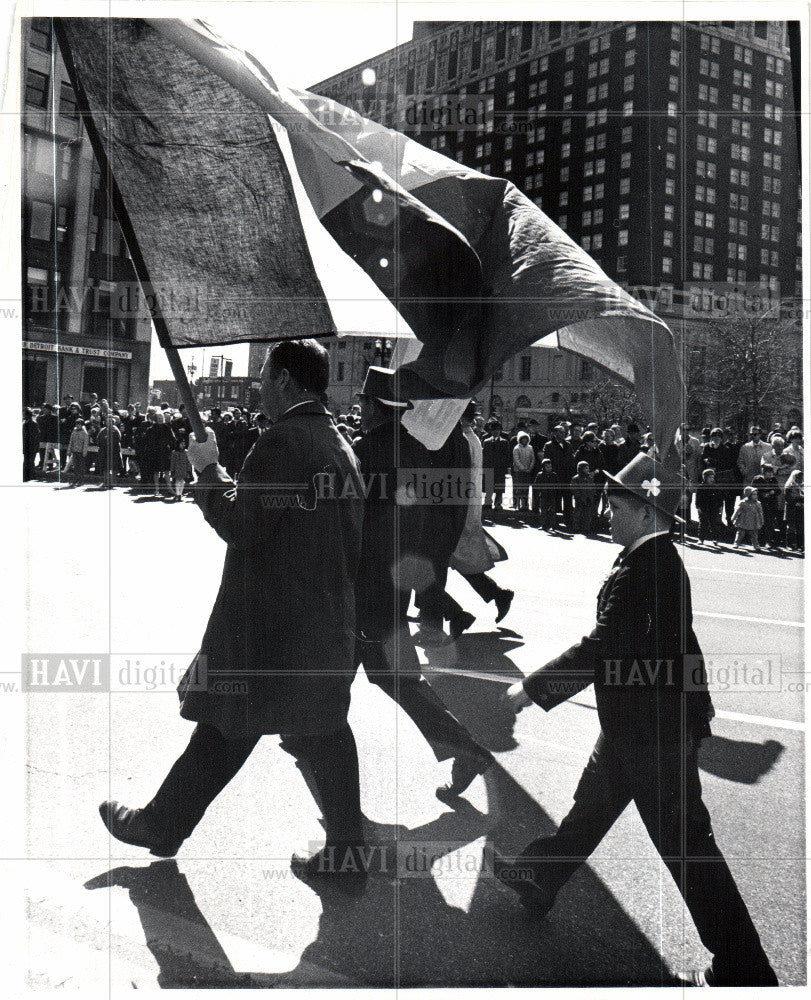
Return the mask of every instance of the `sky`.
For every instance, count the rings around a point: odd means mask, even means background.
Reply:
[[[228,3],[226,15],[222,5],[200,3],[194,13],[211,24],[223,37],[253,54],[279,83],[303,89],[411,38],[413,18],[404,16],[401,5],[388,2],[361,2],[277,0],[269,3]],[[366,276],[337,247],[309,209],[297,178],[293,176],[309,246],[326,294],[332,303],[337,325],[350,322],[376,332],[392,332],[403,327],[403,321]],[[233,360],[233,375],[247,374],[248,347],[244,344],[180,350],[185,366],[193,358],[198,374],[207,373],[212,355],[222,355]],[[149,380],[172,378],[166,357],[153,334]],[[340,301],[348,296],[364,302]]]

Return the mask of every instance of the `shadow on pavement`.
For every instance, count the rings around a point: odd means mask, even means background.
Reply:
[[[699,765],[704,771],[726,780],[747,784],[755,784],[775,766],[785,750],[785,745],[775,740],[767,740],[762,743],[758,743],[717,736],[713,736],[701,744],[699,756]]]
[[[147,945],[159,966],[158,984],[163,988],[259,988],[291,986],[500,986],[673,985],[674,979],[655,950],[593,872],[585,865],[562,892],[553,914],[542,922],[528,922],[512,893],[494,880],[486,860],[485,837],[499,852],[512,853],[532,837],[555,828],[548,816],[507,773],[496,764],[485,776],[490,807],[486,816],[467,803],[416,829],[372,823],[371,836],[394,852],[400,878],[372,873],[363,896],[352,898],[329,886],[318,892],[322,908],[316,938],[304,949],[295,968],[282,972],[236,969],[199,908],[189,883],[175,860],[158,861],[146,867],[119,866],[85,883],[87,889],[124,887],[138,912]],[[447,893],[458,893],[461,882],[467,905],[454,905],[446,900]],[[429,858],[434,866],[414,864],[409,872],[405,857]],[[272,928],[266,941],[254,934],[252,944],[273,949]],[[281,881],[270,892],[284,892]]]

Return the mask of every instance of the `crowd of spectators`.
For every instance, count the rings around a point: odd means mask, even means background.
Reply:
[[[107,489],[118,483],[136,485],[158,496],[169,494],[176,500],[182,499],[185,485],[192,481],[193,474],[186,451],[192,426],[182,406],[174,408],[165,403],[149,407],[143,413],[139,402],[125,407],[91,395],[87,403],[81,404],[67,396],[60,407],[46,403],[42,407],[25,409],[23,425],[23,480],[59,478],[75,486],[95,478]],[[215,408],[206,415],[208,425],[215,429],[221,462],[232,476],[237,475],[247,454],[267,421],[263,416],[235,406],[228,413]]]
[[[696,433],[685,423],[678,429],[674,443],[686,484],[678,511],[686,523],[685,534],[700,543],[716,546],[728,541],[737,546],[746,541],[759,548],[803,550],[803,433],[796,425],[787,431],[777,422],[767,435],[759,426],[751,426],[747,441],[740,441],[731,427],[705,427]],[[606,504],[602,490],[607,474],[615,474],[639,452],[657,453],[652,434],[634,422],[601,427],[595,422],[585,425],[569,422],[556,423],[548,436],[542,433],[536,420],[521,421],[507,434],[498,419],[493,418],[476,426],[482,440],[485,474],[490,470],[489,491],[484,498],[486,510],[503,511],[508,478],[512,484],[513,513],[522,515],[545,531],[591,534],[607,531]]]
[[[547,532],[595,534],[608,530],[603,488],[607,474],[617,474],[639,451],[655,452],[654,436],[634,422],[604,426],[563,421],[544,434],[536,420],[520,420],[508,434],[497,417],[476,416],[473,429],[482,442],[486,513],[502,511],[522,517]],[[784,428],[776,422],[768,433],[755,424],[742,442],[731,427],[705,427],[696,432],[684,423],[678,430],[674,442],[686,484],[679,511],[686,524],[685,533],[701,545],[740,544],[804,551],[803,508],[803,434],[799,427]],[[138,402],[123,407],[92,395],[83,405],[66,396],[61,407],[50,404],[25,411],[23,427],[24,480],[56,476],[76,485],[94,476],[107,488],[122,480],[179,501],[194,475],[185,452],[192,426],[182,406],[155,405],[142,412]],[[217,435],[221,463],[235,479],[248,452],[268,422],[264,415],[234,406],[225,412],[215,408],[203,416]],[[359,403],[335,416],[337,428],[352,446],[362,437]],[[503,502],[509,480],[513,508],[508,512]]]

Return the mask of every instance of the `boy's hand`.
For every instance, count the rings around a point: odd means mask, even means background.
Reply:
[[[518,681],[510,686],[501,698],[504,702],[516,715],[524,708],[528,706],[532,703],[523,686],[523,681]]]

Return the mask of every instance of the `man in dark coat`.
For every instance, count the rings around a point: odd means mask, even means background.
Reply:
[[[399,419],[407,404],[398,401],[392,370],[370,367],[361,396],[363,436],[356,449],[367,494],[363,531],[362,556],[356,587],[358,641],[355,661],[362,664],[369,680],[379,686],[407,712],[429,744],[438,762],[454,757],[451,784],[437,790],[438,798],[456,797],[494,761],[491,755],[477,744],[465,727],[453,716],[423,676],[406,617],[412,590],[421,591],[435,578],[437,549],[443,546],[436,538],[443,533],[438,506],[464,518],[466,506],[410,502],[409,491],[419,499],[425,476],[432,473],[438,452],[431,453],[404,428]],[[447,562],[443,551],[441,557],[447,575]]]
[[[259,439],[244,464],[237,487],[220,465],[213,433],[202,443],[190,439],[189,456],[200,476],[194,492],[206,520],[228,544],[221,585],[198,655],[178,685],[182,717],[198,722],[190,743],[146,808],[131,810],[114,802],[102,804],[101,815],[114,837],[170,857],[189,836],[211,802],[237,772],[263,734],[283,734],[283,746],[306,766],[324,818],[327,846],[306,862],[294,858],[297,875],[350,874],[357,866],[329,866],[363,843],[357,752],[347,719],[354,668],[354,586],[360,554],[364,496],[357,460],[318,399],[329,383],[328,354],[315,340],[279,342],[269,354],[262,375],[262,406],[275,424]],[[339,485],[332,497],[316,494],[318,476],[332,474]]]
[[[571,445],[566,439],[566,428],[561,424],[557,424],[552,431],[552,438],[544,445],[541,455],[541,461],[545,458],[549,458],[552,462],[552,469],[557,476],[560,484],[558,495],[562,510],[563,518],[567,528],[572,528],[573,518],[573,503],[571,487],[571,481],[576,469]]]
[[[681,495],[681,478],[642,453],[608,481],[612,539],[624,546],[598,596],[597,623],[591,634],[508,690],[507,701],[517,712],[533,701],[548,711],[593,682],[601,732],[574,796],[574,805],[553,836],[537,838],[516,859],[497,859],[497,875],[520,895],[525,906],[540,915],[552,908],[558,891],[590,855],[632,800],[646,829],[679,888],[705,947],[714,955],[710,969],[694,975],[701,985],[777,985],[777,980],[727,864],[715,840],[708,811],[702,800],[697,753],[701,740],[710,735],[709,720],[714,715],[706,684],[702,655],[693,627],[689,578],[668,533]]]

